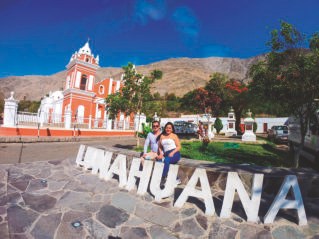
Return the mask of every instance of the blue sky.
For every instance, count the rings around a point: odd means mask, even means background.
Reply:
[[[248,58],[264,53],[269,50],[265,44],[269,39],[271,30],[275,28],[279,28],[280,20],[284,20],[296,26],[298,30],[308,35],[319,31],[319,0],[313,0],[4,0],[0,0],[0,77],[12,75],[49,75],[64,70],[72,54],[84,45],[89,37],[93,53],[100,56],[100,66],[105,67],[111,66],[120,67],[130,62],[139,65],[146,64],[170,58],[183,57],[197,58],[214,56]]]

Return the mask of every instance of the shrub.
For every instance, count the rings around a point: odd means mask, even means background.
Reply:
[[[256,122],[254,122],[253,125],[253,131],[255,134],[258,126]]]
[[[214,127],[216,130],[216,131],[218,135],[223,128],[223,125],[221,119],[220,118],[216,118],[214,125]]]
[[[138,133],[138,136],[142,138],[146,138],[148,134],[148,133],[152,131],[152,128],[144,123],[142,123],[143,132],[142,133]]]

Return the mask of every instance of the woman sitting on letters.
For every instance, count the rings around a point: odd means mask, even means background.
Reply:
[[[165,158],[164,159],[164,168],[162,177],[163,181],[165,181],[168,173],[170,163],[171,164],[175,164],[179,161],[181,157],[180,153],[181,145],[178,137],[175,133],[174,125],[170,122],[169,122],[164,126],[164,131],[159,137],[158,146],[159,144],[159,153],[163,152]]]

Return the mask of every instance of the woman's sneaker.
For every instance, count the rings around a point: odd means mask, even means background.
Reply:
[[[181,183],[181,181],[178,177],[176,180],[176,185],[180,185]]]

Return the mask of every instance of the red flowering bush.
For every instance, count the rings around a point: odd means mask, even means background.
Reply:
[[[226,87],[225,85],[226,88],[237,92],[240,93],[247,91],[248,89],[244,84],[239,81],[233,80],[231,82],[230,80],[227,84],[226,82]]]
[[[209,138],[207,136],[203,138],[202,141],[202,147],[205,151],[207,149],[208,145],[210,142]]]

